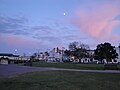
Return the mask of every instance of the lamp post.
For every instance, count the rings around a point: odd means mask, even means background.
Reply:
[[[120,44],[119,42],[118,51],[119,49],[118,54],[118,58],[120,61]]]
[[[62,53],[61,51],[62,58],[61,62],[63,62],[63,58],[64,50],[66,48],[62,47]]]
[[[119,49],[119,56],[120,54],[120,42],[118,47]]]
[[[18,50],[16,48],[15,51],[15,55],[16,55]]]
[[[50,49],[47,49],[47,53],[48,53],[46,60],[46,62],[47,62],[50,56]]]
[[[19,50],[15,49],[14,51],[15,55],[17,55],[17,51]],[[16,57],[14,57],[14,60],[16,60]]]

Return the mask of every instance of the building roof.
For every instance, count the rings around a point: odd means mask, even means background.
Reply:
[[[96,51],[94,50],[86,50],[89,51]]]
[[[8,53],[0,53],[0,56],[6,56],[13,57],[11,56],[17,57],[20,55],[15,55]]]

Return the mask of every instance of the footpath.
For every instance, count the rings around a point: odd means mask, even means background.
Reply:
[[[28,72],[39,71],[54,70],[70,71],[85,72],[90,72],[105,73],[119,73],[120,75],[120,70],[85,70],[75,69],[71,69],[57,68],[53,68],[49,67],[51,68],[47,67],[35,67],[23,66],[19,66],[15,64],[11,64],[5,65],[0,64],[0,78],[5,77],[13,77],[19,74],[25,73]]]

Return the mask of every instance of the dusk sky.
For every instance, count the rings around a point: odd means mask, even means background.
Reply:
[[[84,43],[89,45],[91,49],[95,49],[97,44],[99,44],[103,42],[109,42],[113,45],[118,46],[120,42],[120,0],[0,0],[0,53],[6,52],[9,53],[15,53],[15,50],[17,50],[17,54],[21,54],[26,53],[26,55],[32,54],[35,52],[40,51],[40,52],[57,47],[61,48],[63,47],[67,48],[70,42],[76,41]]]

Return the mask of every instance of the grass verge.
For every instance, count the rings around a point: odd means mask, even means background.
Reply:
[[[35,72],[27,73],[17,76],[18,77],[8,78],[0,79],[0,89],[3,90],[119,90],[120,82],[120,74],[96,73],[81,72],[63,71],[38,71],[40,72]]]
[[[87,64],[73,63],[53,63],[39,62],[33,62],[33,66],[38,67],[50,67],[61,68],[74,69],[82,69],[95,70],[103,70],[104,69],[104,65],[102,64]]]
[[[89,64],[81,63],[83,64],[79,63],[58,63],[60,62],[56,63],[58,62],[53,63],[41,62],[33,62],[32,65],[34,67],[48,67],[59,68],[72,69],[77,69],[90,70],[104,70],[104,64]],[[19,65],[23,66],[24,64],[25,63],[20,63],[17,65]],[[120,64],[117,65],[118,69],[119,71],[120,69]]]

